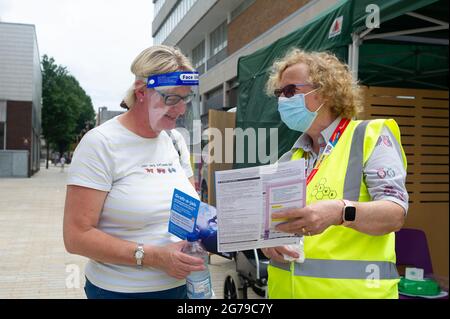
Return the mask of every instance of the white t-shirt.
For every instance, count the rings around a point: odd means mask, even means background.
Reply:
[[[175,140],[176,146],[174,145],[176,151],[178,146],[179,155],[180,159],[180,163],[185,172],[187,177],[192,177],[193,175],[193,171],[191,165],[190,158],[190,154],[188,148],[184,139],[182,135],[175,130],[172,130],[172,135]],[[174,142],[173,140],[172,143]]]
[[[168,233],[168,223],[173,192],[176,188],[198,199],[197,193],[187,177],[192,175],[192,170],[185,172],[180,163],[180,157],[167,133],[162,131],[157,138],[143,138],[126,129],[116,117],[91,131],[84,136],[74,153],[68,176],[68,185],[77,185],[108,192],[100,217],[97,228],[102,231],[116,237],[133,242],[161,246],[180,240]],[[178,280],[169,276],[163,271],[149,267],[128,266],[104,263],[90,260],[85,269],[86,276],[94,285],[107,290],[133,293],[159,291],[173,288],[185,284],[185,280]],[[189,160],[187,147],[180,133],[172,130],[180,148],[185,148]]]

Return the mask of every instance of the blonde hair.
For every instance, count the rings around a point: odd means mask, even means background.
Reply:
[[[306,52],[297,48],[293,48],[282,59],[275,61],[272,67],[266,87],[266,91],[268,95],[273,95],[273,91],[279,88],[283,72],[288,68],[296,64],[302,63],[308,66],[309,70],[309,77],[308,82],[319,86],[318,92],[324,99],[335,114],[346,118],[352,118],[363,110],[363,98],[362,91],[354,80],[348,66],[340,61],[335,55],[325,52]]]
[[[188,58],[177,48],[164,45],[155,45],[144,50],[136,57],[131,66],[131,72],[136,76],[136,80],[142,81],[145,83],[148,76],[157,74],[161,74],[179,71],[181,70],[186,71],[194,71],[194,68]],[[135,89],[140,86],[135,82],[127,92],[124,101],[129,108],[133,107],[136,101],[135,92]]]

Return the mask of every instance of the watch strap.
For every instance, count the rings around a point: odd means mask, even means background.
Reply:
[[[352,205],[350,201],[343,199],[342,200],[344,204],[344,208],[347,206],[355,206],[353,205]]]

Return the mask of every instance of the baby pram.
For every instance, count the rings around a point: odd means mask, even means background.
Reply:
[[[267,273],[267,268],[269,261],[260,250],[254,249],[252,250],[241,251],[233,253],[233,259],[235,260],[236,268],[237,269],[227,272],[224,282],[223,295],[225,299],[247,299],[248,297],[247,290],[249,287],[258,295],[262,297],[266,297],[267,281],[268,276]]]

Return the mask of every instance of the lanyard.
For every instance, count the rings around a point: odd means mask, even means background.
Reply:
[[[322,163],[331,153],[350,122],[350,120],[348,119],[341,119],[340,123],[338,125],[330,138],[328,143],[325,148],[315,166],[307,178],[306,184],[308,185],[310,182],[314,177],[318,171]]]

